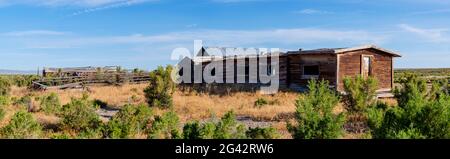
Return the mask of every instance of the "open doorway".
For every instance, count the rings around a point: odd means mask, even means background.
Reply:
[[[374,57],[370,56],[363,55],[362,58],[362,76],[366,78],[367,77],[372,76],[372,63],[373,65],[372,58]]]

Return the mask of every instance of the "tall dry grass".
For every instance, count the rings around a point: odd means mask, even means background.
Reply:
[[[287,115],[295,111],[295,101],[299,94],[295,93],[289,93],[285,92],[272,95],[266,95],[255,93],[236,93],[228,95],[216,95],[188,93],[178,91],[173,95],[174,105],[174,109],[180,116],[184,120],[200,120],[210,118],[213,114],[219,117],[228,111],[233,110],[238,115],[248,116],[254,119],[265,120],[275,120]],[[87,93],[91,99],[97,99],[106,102],[109,106],[119,108],[127,104],[136,104],[145,103],[145,99],[143,91],[148,84],[138,84],[134,85],[112,86],[95,86],[89,87],[89,91],[85,90],[50,90],[30,93],[30,91],[24,88],[13,87],[12,96],[19,97],[31,94],[34,96],[40,96],[52,93],[57,93],[62,104],[66,104],[70,102],[71,98],[77,98],[82,97],[83,93]],[[273,105],[266,105],[259,108],[254,106],[255,102],[258,98],[262,98],[268,101],[272,101]]]
[[[209,119],[213,116],[219,118],[228,111],[233,110],[239,116],[249,117],[254,120],[267,121],[271,121],[272,125],[282,133],[283,138],[291,138],[286,129],[286,120],[292,120],[294,113],[296,109],[295,102],[301,94],[290,92],[282,92],[272,95],[267,95],[255,93],[245,92],[234,93],[225,95],[214,95],[202,93],[184,92],[176,91],[173,97],[174,103],[173,109],[179,116],[182,123],[192,120],[204,120]],[[30,91],[25,88],[13,87],[11,93],[13,97],[19,98],[28,95],[35,97],[46,95],[52,93],[56,93],[59,97],[62,105],[69,103],[72,98],[79,98],[85,93],[89,94],[90,99],[97,99],[107,103],[111,107],[119,108],[127,104],[146,104],[143,90],[149,85],[146,84],[122,85],[120,86],[92,86],[84,90],[58,90],[36,91]],[[48,115],[39,112],[32,115],[42,124],[47,125],[56,124],[59,119],[52,115]],[[8,123],[10,117],[21,108],[10,106],[7,109],[6,118],[0,124],[1,127]],[[256,107],[254,102],[260,98],[264,99],[272,103],[261,107]],[[335,114],[345,111],[344,107],[341,102],[334,110]],[[396,104],[396,99],[383,99],[382,101],[392,105]],[[154,113],[159,114],[168,111],[156,108]],[[347,134],[346,138],[357,138],[356,134]],[[36,100],[34,103],[39,104]]]
[[[255,93],[237,93],[226,95],[211,95],[207,94],[187,93],[178,91],[173,95],[174,105],[173,110],[179,115],[182,122],[193,120],[202,120],[209,119],[214,116],[219,118],[228,111],[233,110],[237,115],[242,116],[249,117],[255,120],[259,120],[280,122],[277,127],[283,128],[284,119],[290,118],[295,110],[295,101],[299,94],[295,93],[281,93],[274,95],[266,95]],[[13,87],[12,92],[12,96],[18,98],[28,95],[35,97],[56,93],[59,97],[62,105],[66,104],[70,102],[72,98],[79,98],[85,93],[89,94],[90,99],[97,99],[107,103],[111,107],[119,108],[127,104],[138,104],[145,103],[145,99],[143,91],[148,84],[137,84],[133,85],[113,86],[92,86],[85,90],[78,89],[66,90],[29,91],[25,88]],[[34,116],[42,123],[49,124],[53,124],[59,120],[56,117],[42,113],[35,113]],[[259,97],[273,103],[260,107],[255,107],[255,102]],[[167,110],[156,109],[155,110],[156,114],[161,114]],[[11,116],[14,111],[8,111],[7,117]],[[40,103],[35,101],[36,104]]]
[[[135,85],[112,86],[92,86],[87,89],[82,90],[82,89],[55,90],[37,91],[31,91],[25,88],[13,87],[11,93],[13,97],[17,97],[19,98],[28,95],[36,96],[40,96],[47,95],[51,93],[55,93],[59,96],[60,100],[63,105],[69,103],[72,98],[77,98],[82,97],[83,93],[87,93],[91,99],[97,99],[108,103],[109,106],[114,107],[120,107],[127,104],[133,104],[144,103],[145,99],[143,91],[147,84],[133,84]]]
[[[174,107],[177,112],[184,115],[185,120],[191,120],[193,119],[198,120],[208,118],[213,114],[221,116],[228,111],[233,110],[238,115],[248,116],[257,120],[276,120],[295,111],[295,101],[297,98],[298,94],[294,93],[281,93],[274,95],[267,95],[252,93],[237,93],[223,96],[219,95],[197,94],[187,94],[180,92],[176,92],[174,96]],[[262,108],[255,107],[255,102],[258,98],[262,98],[268,101],[273,101],[273,105],[267,105],[260,107]]]

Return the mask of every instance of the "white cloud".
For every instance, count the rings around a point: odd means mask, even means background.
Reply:
[[[97,7],[106,5],[110,5],[120,3],[132,3],[148,1],[149,0],[0,0],[0,5],[28,5],[49,6],[53,7],[62,6],[70,6],[89,7]]]
[[[2,35],[7,36],[21,37],[26,36],[53,36],[60,35],[64,35],[68,34],[66,32],[62,32],[46,30],[30,30],[28,31],[20,31],[10,32],[2,34]]]
[[[223,3],[234,3],[249,2],[253,2],[264,1],[268,1],[266,0],[211,0],[212,2]]]
[[[401,24],[397,26],[399,27],[403,30],[410,33],[413,33],[419,36],[427,39],[433,42],[449,42],[450,40],[449,38],[445,36],[445,32],[448,32],[448,29],[425,29],[419,28],[406,24]]]
[[[26,47],[31,48],[73,48],[89,46],[110,45],[158,45],[157,46],[190,43],[194,40],[202,40],[209,44],[213,44],[223,46],[234,46],[238,47],[270,44],[277,45],[288,45],[297,46],[303,44],[337,43],[350,44],[382,43],[388,38],[383,35],[374,34],[364,31],[341,31],[337,30],[309,29],[298,28],[296,29],[284,29],[262,30],[204,30],[177,32],[155,35],[146,36],[141,34],[121,36],[82,37],[72,35],[55,38],[47,38],[43,36],[32,39],[30,38],[23,42]]]
[[[125,7],[134,5],[147,2],[152,2],[157,1],[159,0],[124,0],[126,1],[121,0],[123,1],[118,1],[114,3],[112,3],[105,5],[100,6],[86,9],[75,12],[70,15],[71,16],[76,16],[78,15],[90,13],[99,11],[104,10],[110,9],[117,8]]]
[[[422,15],[435,14],[439,14],[450,13],[450,9],[434,9],[436,10],[432,10],[420,11],[411,13],[411,15]]]
[[[198,26],[198,24],[190,24],[185,26],[188,28],[194,28]]]
[[[302,10],[295,11],[292,13],[301,14],[306,14],[310,15],[315,14],[331,14],[332,12],[320,10],[312,9],[304,9]]]

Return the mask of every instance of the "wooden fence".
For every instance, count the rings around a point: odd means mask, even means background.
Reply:
[[[128,83],[142,83],[147,82],[151,79],[149,75],[145,75],[129,73],[114,73],[110,74],[100,74],[88,76],[83,76],[61,77],[44,77],[38,80],[34,81],[32,87],[36,89],[62,89],[77,88],[81,88],[87,85],[94,84],[116,84],[118,85]]]

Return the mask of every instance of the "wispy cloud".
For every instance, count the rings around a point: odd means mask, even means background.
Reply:
[[[89,46],[106,45],[114,45],[118,44],[125,45],[129,44],[138,45],[158,45],[162,44],[167,45],[189,43],[195,40],[203,40],[210,44],[236,46],[252,46],[264,44],[287,45],[312,44],[331,42],[343,43],[348,44],[383,43],[387,38],[387,36],[375,34],[365,31],[352,30],[348,31],[317,29],[310,29],[298,28],[296,29],[283,29],[261,30],[204,30],[177,32],[155,35],[145,35],[137,34],[133,35],[117,36],[86,37],[70,36],[66,36],[58,38],[53,38],[37,37],[34,39],[29,39],[23,42],[26,47],[31,48],[76,48]]]
[[[255,2],[266,1],[270,1],[268,0],[211,0],[212,2],[223,3],[234,3],[249,2]]]
[[[432,10],[420,11],[411,13],[411,15],[422,15],[437,14],[450,13],[450,8],[446,8],[448,9],[438,9]]]
[[[450,40],[446,35],[445,37],[445,33],[449,31],[448,29],[424,29],[416,27],[406,24],[399,24],[398,27],[407,32],[415,34],[419,36],[427,39],[433,42],[449,42]]]
[[[309,15],[316,14],[332,14],[333,12],[321,10],[313,9],[305,9],[301,10],[293,11],[293,13],[298,14],[305,14]]]
[[[158,0],[0,0],[0,6],[17,5],[29,5],[34,6],[57,7],[63,7],[70,6],[79,8],[80,10],[73,13],[67,16],[75,16],[104,10],[124,7],[151,2],[160,1]]]
[[[54,6],[52,7],[60,6],[70,6],[89,7],[95,7],[120,3],[127,3],[125,2],[136,1],[134,0],[0,0],[0,5],[28,5],[49,6]],[[139,1],[144,1],[142,0],[136,0]]]
[[[160,0],[121,0],[123,1],[111,2],[113,3],[108,3],[105,5],[99,5],[101,6],[85,9],[73,13],[69,16],[75,16],[83,14],[86,14],[99,11],[110,9],[117,8],[125,7],[139,4],[149,2],[153,2],[158,1]]]
[[[65,35],[69,33],[65,32],[53,31],[47,30],[31,30],[27,31],[19,31],[9,32],[1,34],[0,35],[9,36],[19,37],[30,36],[48,36]]]
[[[188,28],[194,28],[198,26],[198,24],[190,24],[185,26]]]

